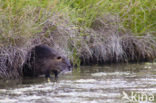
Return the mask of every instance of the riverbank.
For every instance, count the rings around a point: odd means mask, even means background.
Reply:
[[[128,1],[113,1],[105,0],[107,1],[99,0],[92,1],[86,0],[73,1],[67,0],[52,0],[46,1],[35,0],[37,1],[25,0],[21,1],[17,0],[13,0],[9,1],[0,1],[0,62],[1,60],[0,69],[0,76],[7,78],[15,78],[19,76],[21,72],[16,68],[21,68],[26,56],[27,52],[33,47],[40,44],[45,44],[50,46],[56,49],[64,55],[68,56],[74,64],[81,65],[100,64],[122,62],[135,62],[150,61],[154,60],[156,56],[155,27],[155,16],[156,16],[154,4],[156,2],[147,1],[143,1],[139,0],[134,2]]]

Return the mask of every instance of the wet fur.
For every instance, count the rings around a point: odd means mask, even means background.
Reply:
[[[63,71],[69,71],[71,67],[71,65],[69,61],[66,57],[62,56],[52,48],[51,48],[48,46],[42,45],[38,45],[40,46],[37,46],[31,49],[31,50],[28,54],[28,56],[23,66],[23,76],[26,77],[36,77],[40,75],[45,75],[46,78],[51,76],[50,75],[51,73],[55,73],[54,74],[57,79],[58,74]]]

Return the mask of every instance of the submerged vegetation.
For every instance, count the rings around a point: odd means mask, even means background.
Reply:
[[[6,74],[6,71],[17,71],[17,68],[20,68],[24,61],[27,53],[30,49],[36,45],[41,44],[46,44],[51,46],[55,48],[62,53],[70,57],[74,64],[85,64],[98,63],[127,62],[147,61],[155,59],[156,55],[156,44],[155,40],[156,32],[155,33],[156,27],[156,4],[155,0],[113,0],[0,0],[0,67],[0,77],[4,77],[3,74],[8,78],[12,78],[12,75],[17,76],[17,72],[14,74]]]

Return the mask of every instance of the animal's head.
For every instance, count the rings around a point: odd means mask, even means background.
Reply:
[[[45,67],[47,68],[41,68],[45,70],[43,70],[44,72],[46,77],[50,77],[50,73],[54,73],[56,78],[57,78],[57,77],[59,73],[63,73],[71,71],[71,67],[72,69],[70,61],[68,60],[69,59],[63,56],[58,56],[57,54],[54,58],[46,60],[48,62],[45,63]]]

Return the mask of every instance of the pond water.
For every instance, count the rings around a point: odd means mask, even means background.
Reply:
[[[19,84],[19,80],[4,81],[0,80],[0,103],[56,103],[156,103],[156,64],[145,63],[143,64],[117,64],[113,65],[95,66],[83,66],[79,69],[74,69],[72,73],[67,74],[63,75],[60,75],[59,79],[55,82],[54,81],[49,83],[44,79],[46,78],[27,79],[22,79]]]

